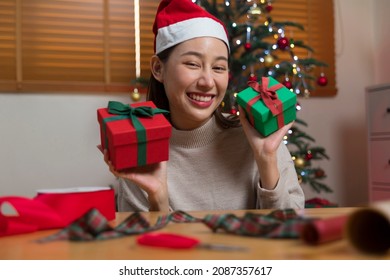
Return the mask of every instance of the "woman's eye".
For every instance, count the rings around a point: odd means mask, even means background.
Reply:
[[[218,72],[222,72],[226,71],[227,68],[222,66],[217,66],[213,68],[214,70]]]
[[[185,64],[190,67],[195,67],[193,68],[198,67],[200,66],[196,63],[194,62],[193,62],[189,62],[185,63]]]

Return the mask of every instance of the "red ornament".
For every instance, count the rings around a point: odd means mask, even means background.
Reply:
[[[292,81],[286,80],[283,82],[283,85],[289,89],[291,89],[293,86],[291,82]]]
[[[252,47],[250,42],[248,42],[244,44],[244,47],[248,52],[251,48]]]
[[[251,74],[248,79],[248,81],[253,82],[251,81],[256,82],[258,80],[256,75],[252,74]]]
[[[307,152],[305,156],[306,161],[307,160],[311,160],[313,157],[312,153],[311,152]]]
[[[271,12],[273,8],[271,4],[270,3],[266,5],[266,9],[269,14]]]
[[[236,115],[237,113],[238,112],[236,108],[232,107],[230,111],[230,112],[232,115]]]
[[[279,49],[283,50],[287,48],[289,45],[289,40],[285,37],[281,37],[277,40],[277,44],[279,48]]]
[[[320,178],[325,177],[325,173],[324,170],[320,169],[319,169],[315,171],[315,176],[316,178]]]
[[[317,83],[320,86],[326,86],[328,82],[328,80],[326,76],[322,73],[320,76],[319,78],[318,76]]]

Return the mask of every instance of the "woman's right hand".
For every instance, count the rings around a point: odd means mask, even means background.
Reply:
[[[122,170],[116,170],[109,159],[108,152],[107,150],[104,150],[104,159],[108,166],[110,171],[114,176],[129,180],[131,181],[142,189],[148,194],[148,198],[150,205],[150,211],[168,211],[169,209],[168,195],[167,184],[167,163],[163,162]]]

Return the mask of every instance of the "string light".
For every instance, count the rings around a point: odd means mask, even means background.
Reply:
[[[134,16],[135,42],[135,72],[136,80],[140,79],[141,73],[141,65],[140,44],[140,15],[139,4],[139,0],[134,0]],[[131,96],[132,100],[136,102],[140,100],[140,94],[137,87],[136,86],[131,94]]]
[[[139,4],[139,0],[134,0],[134,17],[135,37],[135,50],[136,70],[136,78],[139,78],[141,73],[140,60],[140,17]]]

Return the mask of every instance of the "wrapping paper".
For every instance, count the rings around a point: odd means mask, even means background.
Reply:
[[[355,248],[365,253],[384,254],[388,252],[390,248],[390,201],[383,201],[372,204],[368,207],[353,212],[350,216],[346,224],[346,235],[351,245]]]
[[[345,224],[349,216],[344,215],[325,219],[319,219],[308,222],[303,228],[301,238],[308,244],[312,245],[316,245],[324,243],[341,239],[344,235],[344,230]]]
[[[78,188],[52,189],[38,191],[36,197],[32,198],[13,196],[0,197],[0,237],[10,235],[32,232],[39,230],[62,228],[66,226],[87,212],[92,209],[98,209],[107,220],[113,220],[115,217],[115,201],[114,190],[108,187],[82,187]],[[7,207],[12,210],[12,213],[4,213]]]
[[[382,201],[370,205],[366,207],[360,208],[348,215],[338,216],[325,219],[315,219],[307,223],[302,229],[301,237],[304,242],[311,245],[317,245],[332,241],[339,240],[345,238],[350,244],[354,248],[364,253],[377,254],[386,254],[390,249],[390,201]]]

